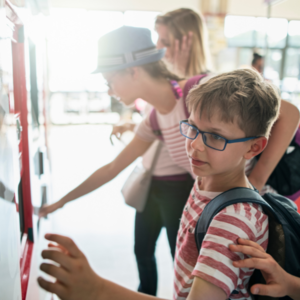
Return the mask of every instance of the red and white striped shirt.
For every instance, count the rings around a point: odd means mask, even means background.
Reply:
[[[251,203],[237,204],[229,206],[224,209],[214,217],[206,234],[199,254],[196,246],[194,234],[196,223],[206,204],[221,193],[200,191],[199,186],[198,178],[195,183],[183,212],[177,239],[175,262],[174,295],[174,299],[178,300],[182,300],[186,299],[190,291],[195,276],[203,279],[221,288],[230,299],[252,299],[247,290],[249,279],[254,270],[246,268],[240,269],[233,266],[232,261],[243,259],[246,255],[231,252],[228,248],[229,244],[236,243],[238,238],[249,239],[259,244],[266,250],[268,242],[268,217],[262,211],[261,206]]]

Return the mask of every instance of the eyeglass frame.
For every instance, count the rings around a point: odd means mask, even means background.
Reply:
[[[185,137],[192,140],[195,140],[201,132],[203,142],[206,146],[212,149],[219,151],[224,151],[228,143],[229,144],[243,142],[261,137],[262,136],[249,137],[237,139],[229,140],[217,134],[209,132],[202,131],[200,130],[196,127],[188,123],[188,120],[184,120],[180,121],[180,133]],[[204,136],[205,133],[214,135],[224,140],[225,142],[224,148],[222,150],[218,149],[217,149],[206,144],[206,142]],[[195,137],[193,138],[189,137],[184,134],[183,133],[181,129],[181,124],[186,124],[191,127],[193,127],[196,131],[197,132]]]

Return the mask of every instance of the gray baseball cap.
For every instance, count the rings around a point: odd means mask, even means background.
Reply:
[[[92,73],[101,73],[120,70],[131,67],[148,64],[149,63],[158,61],[163,58],[166,49],[157,49],[151,38],[151,33],[149,29],[136,27],[123,26],[106,34],[99,39],[98,44],[98,64],[97,69]]]

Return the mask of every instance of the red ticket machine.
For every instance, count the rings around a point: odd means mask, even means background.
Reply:
[[[45,91],[42,85],[37,84],[36,61],[36,51],[34,43],[29,41],[24,34],[24,28],[23,23],[10,3],[0,1],[0,226],[0,300],[41,300],[51,299],[52,296],[39,288],[36,279],[39,274],[40,252],[46,243],[43,238],[43,232],[50,231],[49,226],[50,221],[45,219],[39,220],[37,215],[39,207],[47,201],[50,188],[49,163],[47,156],[46,107],[45,103],[46,97]],[[27,52],[29,64],[24,64]],[[29,68],[28,73],[25,69],[25,65]],[[26,90],[29,85],[31,90]],[[30,76],[26,78],[26,72]]]

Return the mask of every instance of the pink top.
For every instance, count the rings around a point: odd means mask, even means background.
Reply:
[[[168,175],[173,175],[182,174],[188,172],[192,175],[192,172],[185,148],[185,138],[181,134],[179,128],[179,121],[186,119],[184,108],[183,110],[185,104],[182,96],[176,103],[172,111],[167,114],[160,114],[157,110],[157,120],[164,139],[164,141],[166,148],[166,154],[164,155],[169,155],[172,163],[168,167],[167,172],[159,172],[159,162],[158,162],[155,175],[163,176]],[[143,140],[148,142],[152,142],[157,139],[157,136],[154,134],[150,124],[150,112],[143,121],[137,126],[136,131],[137,136]]]

